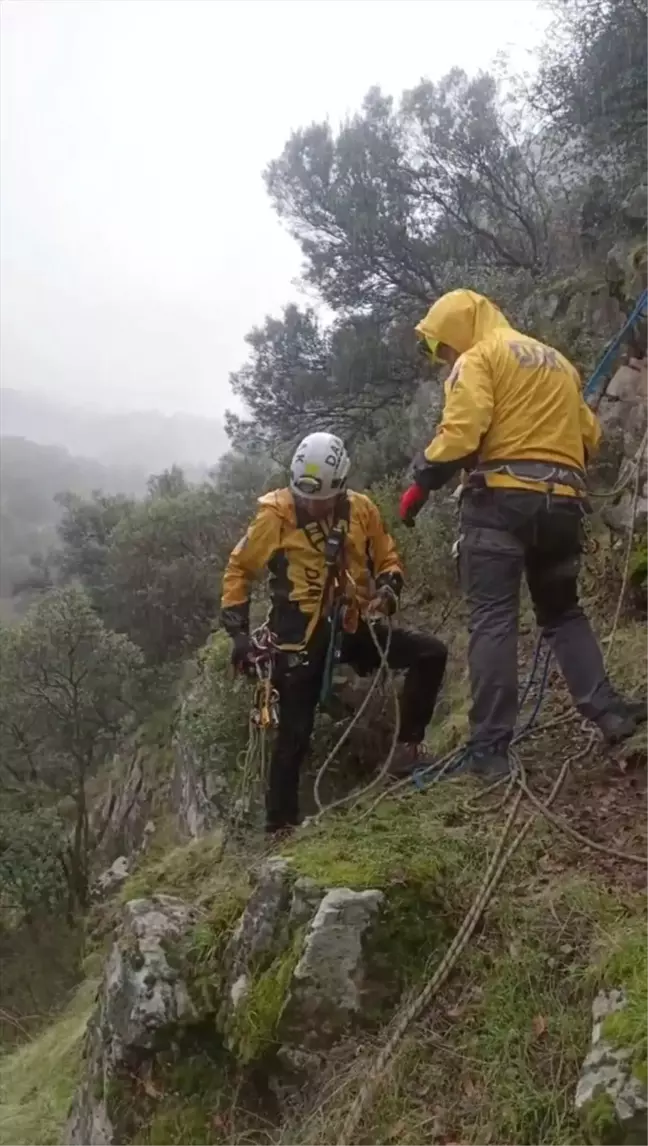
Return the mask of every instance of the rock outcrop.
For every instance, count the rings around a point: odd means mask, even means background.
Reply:
[[[91,831],[99,846],[100,853],[109,865],[121,856],[132,857],[146,845],[149,833],[147,826],[151,820],[154,793],[159,786],[159,778],[155,774],[154,762],[149,760],[147,749],[128,742],[112,763],[113,774],[105,795],[93,813],[91,825]]]
[[[355,1026],[369,1020],[372,1000],[370,950],[380,934],[380,911],[385,897],[379,890],[325,889],[293,870],[289,859],[274,857],[260,867],[250,897],[209,975],[216,994],[201,993],[192,980],[190,951],[198,930],[209,941],[209,920],[177,898],[164,895],[128,902],[107,962],[85,1041],[82,1082],[74,1099],[64,1141],[70,1146],[104,1146],[124,1140],[123,1118],[130,1108],[129,1088],[146,1078],[155,1054],[168,1053],[194,1030],[198,1041],[206,1024],[221,1037],[224,1051],[242,1070],[261,1062],[278,1100],[294,1094],[324,1066],[326,1051]]]
[[[118,857],[106,870],[99,875],[92,890],[93,899],[100,900],[110,896],[124,884],[131,870],[131,863],[128,857],[122,855]]]
[[[214,634],[203,650],[193,669],[193,676],[185,692],[172,743],[173,758],[170,797],[170,805],[181,833],[192,840],[205,835],[229,815],[238,776],[237,763],[238,753],[243,749],[247,726],[247,710],[250,698],[247,690],[237,693],[234,699],[228,691],[229,640],[223,632]],[[223,743],[222,731],[215,717],[228,702],[239,710],[240,744]]]
[[[347,889],[333,889],[323,897],[307,931],[301,956],[294,970],[279,1022],[280,1058],[294,1069],[313,1071],[321,1066],[321,1056],[365,1009],[365,992],[367,977],[364,944],[375,923],[377,913],[385,896],[377,890],[355,891]]]
[[[634,525],[645,530],[648,513],[648,480],[645,436],[648,423],[647,360],[643,359],[619,367],[611,380],[601,401],[598,411],[605,437],[602,460],[610,465],[609,485],[622,484],[625,476],[629,477],[626,486],[603,510],[604,520],[614,531],[626,532],[632,525],[635,496],[636,467],[639,466],[637,503],[634,518]]]
[[[621,209],[624,220],[631,229],[641,233],[645,231],[648,218],[648,188],[645,184],[641,184],[629,193],[623,203]]]
[[[591,1048],[585,1060],[576,1091],[575,1104],[580,1115],[589,1141],[594,1143],[622,1145],[628,1143],[645,1143],[648,1139],[646,1080],[634,1072],[632,1058],[632,1048],[616,1047],[605,1034],[605,1019],[625,1008],[626,1000],[622,991],[600,991],[594,1001],[592,1009],[593,1025]]]
[[[198,919],[196,911],[174,897],[160,895],[148,900],[134,900],[125,905],[122,925],[107,962],[95,1009],[86,1033],[83,1080],[74,1100],[64,1140],[70,1146],[104,1146],[121,1140],[116,1128],[120,1085],[125,1078],[137,1073],[145,1059],[153,1054],[162,1032],[177,1029],[178,1025],[195,1016],[186,982],[169,961],[169,951]]]

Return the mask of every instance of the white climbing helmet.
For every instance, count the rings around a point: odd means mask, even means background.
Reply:
[[[300,443],[292,459],[290,471],[290,488],[294,495],[314,500],[325,500],[333,498],[344,490],[350,467],[350,460],[342,440],[335,435],[325,432],[318,432],[309,435]]]

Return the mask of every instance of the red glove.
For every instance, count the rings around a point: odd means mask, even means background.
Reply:
[[[420,510],[425,504],[429,496],[427,491],[417,484],[412,484],[405,492],[402,496],[400,503],[399,511],[401,519],[407,526],[412,527],[416,516]]]

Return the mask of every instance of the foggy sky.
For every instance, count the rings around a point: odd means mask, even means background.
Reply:
[[[548,17],[530,0],[130,0],[3,0],[1,7],[0,319],[2,384],[107,409],[155,408],[218,415],[233,402],[226,378],[245,358],[244,334],[298,295],[299,250],[274,217],[260,174],[267,163],[279,153],[291,130],[328,116],[334,124],[357,108],[374,83],[396,96],[426,76],[437,78],[457,64],[470,73],[487,67],[497,52],[509,49],[514,66],[525,69]]]

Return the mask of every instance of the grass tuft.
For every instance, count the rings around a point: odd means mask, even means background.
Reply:
[[[93,1008],[97,985],[96,981],[86,981],[79,989],[68,1007],[55,1022],[35,1038],[0,1060],[0,1146],[29,1146],[34,1143],[49,1146],[60,1141],[72,1097],[80,1075],[82,1046],[87,1023]]]

